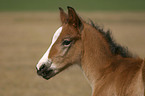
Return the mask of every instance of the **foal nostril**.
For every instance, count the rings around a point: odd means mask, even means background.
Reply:
[[[48,67],[44,64],[42,65],[41,66],[39,70],[42,71],[47,69]]]
[[[40,75],[45,75],[44,72],[49,68],[44,64],[40,66],[42,67],[39,68],[39,71],[36,67],[37,71],[37,74]]]
[[[37,74],[40,75],[42,74],[42,71],[38,70],[37,69]]]
[[[36,67],[37,73],[38,75],[42,76],[46,76],[46,74],[52,63],[50,60],[42,64],[40,62],[41,66],[40,67],[38,66]]]

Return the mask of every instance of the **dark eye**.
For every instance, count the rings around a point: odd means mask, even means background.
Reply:
[[[63,41],[62,45],[66,47],[70,45],[71,44],[71,40],[66,39],[66,40]]]

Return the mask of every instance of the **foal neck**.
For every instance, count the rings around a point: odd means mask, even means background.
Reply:
[[[83,51],[82,52],[82,61],[81,65],[83,70],[85,74],[89,80],[92,86],[93,86],[93,83],[95,83],[99,77],[99,71],[104,67],[108,65],[111,60],[112,55],[110,49],[109,50],[109,45],[107,41],[105,39],[99,31],[94,28],[90,25],[86,24],[84,24],[84,30],[82,32]]]

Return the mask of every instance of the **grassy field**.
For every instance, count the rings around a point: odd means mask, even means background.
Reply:
[[[93,11],[97,10],[102,11],[145,11],[145,0],[1,0],[0,3],[0,11],[49,11],[56,11],[58,7],[61,7],[66,8],[66,6],[72,6],[82,11]]]
[[[76,66],[71,67],[48,81],[43,79],[36,74],[35,66],[48,47],[50,43],[53,34],[60,25],[59,18],[59,12],[55,13],[56,12],[0,12],[0,96],[90,96],[91,92],[91,89],[83,75],[80,69]],[[112,34],[116,41],[123,45],[127,46],[133,53],[137,54],[144,59],[145,55],[145,13],[141,12],[120,12],[122,13],[116,12],[115,13],[109,12],[85,12],[80,14],[87,22],[89,18],[96,22],[102,26],[106,29],[112,30]]]

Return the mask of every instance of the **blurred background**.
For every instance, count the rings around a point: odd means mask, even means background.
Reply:
[[[74,7],[79,15],[85,20],[89,22],[89,19],[93,20],[97,24],[98,24],[106,29],[110,29],[112,31],[112,35],[117,42],[122,45],[127,46],[132,53],[136,54],[142,58],[145,58],[145,0],[0,0],[0,96],[50,96],[91,96],[91,89],[80,68],[76,66],[74,66],[64,71],[58,75],[49,80],[45,80],[41,77],[37,76],[35,67],[37,63],[49,46],[52,37],[57,28],[61,25],[59,18],[59,12],[58,7],[62,7],[66,10],[68,5]]]

